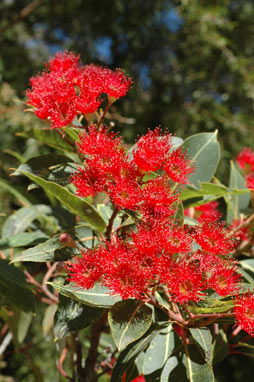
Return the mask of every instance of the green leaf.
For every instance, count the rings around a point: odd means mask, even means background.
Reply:
[[[26,312],[35,310],[35,299],[33,293],[30,288],[25,279],[24,273],[13,265],[9,265],[8,261],[0,259],[0,293],[4,295],[11,302],[22,310]]]
[[[44,315],[42,323],[42,331],[43,337],[46,337],[49,333],[53,327],[54,322],[53,319],[55,313],[57,308],[57,306],[56,304],[52,304],[47,306],[44,312]]]
[[[110,309],[108,318],[113,337],[119,351],[123,349],[130,343],[135,341],[142,336],[148,330],[151,325],[152,321],[152,309],[143,303],[138,300],[125,300],[118,302]]]
[[[23,171],[43,178],[43,179],[54,182],[61,185],[66,185],[70,183],[70,176],[74,173],[76,169],[76,165],[67,157],[63,155],[48,154],[35,157],[29,159],[24,163],[19,166],[12,175],[19,175]]]
[[[32,248],[30,248],[25,251],[18,257],[13,259],[12,262],[22,261],[37,262],[45,262],[64,261],[69,259],[76,254],[80,254],[80,251],[92,248],[97,242],[97,238],[95,237],[93,232],[89,226],[83,224],[74,227],[66,232],[75,242],[77,248],[68,247],[64,246],[59,240],[59,239],[62,234],[59,234],[46,241],[43,243]]]
[[[189,329],[193,338],[199,345],[202,349],[203,350],[206,362],[210,364],[212,363],[212,337],[210,331],[207,327],[203,328],[191,328]]]
[[[23,207],[18,210],[13,214],[6,219],[2,228],[2,238],[10,238],[10,236],[13,236],[23,232],[27,229],[34,220],[51,213],[51,208],[45,205],[37,205],[35,206],[27,207]]]
[[[20,315],[18,324],[17,337],[17,341],[21,344],[24,340],[26,336],[31,323],[32,322],[33,314],[32,312],[26,312],[20,311]]]
[[[16,135],[21,136],[27,138],[33,138],[45,144],[63,151],[71,152],[75,151],[74,147],[74,143],[72,144],[68,144],[60,135],[55,129],[50,129],[32,128],[32,129],[19,133]]]
[[[183,225],[184,219],[184,211],[183,204],[180,202],[178,202],[176,207],[176,211],[173,218],[174,222],[176,222],[180,225]]]
[[[174,349],[171,355],[166,362],[162,372],[160,382],[205,382],[214,382],[214,377],[211,363],[207,356],[207,352],[203,350],[203,349],[198,342],[191,338],[190,344],[183,344],[179,338],[175,333],[174,344]]]
[[[225,312],[233,308],[234,304],[233,305],[233,301],[229,300],[224,301],[222,300],[213,299],[212,301],[203,302],[203,306],[202,307],[200,302],[198,306],[189,305],[189,308],[193,314],[201,314],[220,313]]]
[[[242,209],[244,209],[248,207],[250,200],[250,195],[249,190],[247,190],[248,194],[238,195],[226,196],[224,197],[227,205],[227,223],[229,224],[233,221],[231,220],[238,218]],[[233,161],[231,161],[230,166],[230,174],[229,187],[233,189],[241,189],[246,190],[246,181],[237,169]]]
[[[169,324],[167,327],[162,329],[155,337],[151,342],[145,354],[144,364],[143,369],[146,382],[155,382],[160,381],[160,377],[162,369],[165,363],[171,354],[174,348],[174,332],[172,328],[172,324]]]
[[[149,344],[161,329],[169,325],[168,323],[164,323],[151,325],[147,332],[139,339],[133,343],[131,343],[122,351],[121,351],[112,371],[111,382],[119,382],[126,371],[135,366],[135,361],[139,355],[139,354],[143,352]]]
[[[243,259],[245,260],[241,260],[239,263],[242,269],[241,272],[242,276],[248,281],[252,284],[254,280],[254,259]]]
[[[39,241],[37,240],[46,240],[44,239],[48,237],[43,232],[38,230],[39,231],[21,233],[4,239],[0,239],[0,250],[8,248],[22,247],[33,244],[34,243]]]
[[[54,196],[64,205],[87,222],[92,228],[99,231],[103,231],[105,228],[105,222],[103,219],[93,207],[93,206],[83,199],[73,194],[63,187],[53,182],[44,180],[43,178],[34,175],[24,171],[20,172],[33,181],[38,184]]]
[[[180,196],[181,201],[182,200],[186,200],[192,198],[200,197],[210,195],[208,196],[213,196],[217,198],[227,195],[238,195],[249,194],[249,190],[247,189],[228,189],[223,185],[213,184],[215,183],[200,182],[200,189],[197,189],[193,187],[189,186],[183,190]],[[205,201],[202,202],[205,203]]]
[[[74,331],[78,331],[88,326],[92,323],[96,321],[100,316],[103,313],[104,309],[88,306],[77,302],[71,299],[60,295],[59,298],[59,305],[54,317],[54,329],[55,341],[56,341],[68,335]]]
[[[106,287],[97,285],[89,290],[83,289],[73,284],[62,285],[52,282],[47,283],[59,291],[58,292],[64,296],[69,297],[77,301],[86,305],[97,307],[106,308],[113,306],[117,302],[121,300],[121,296],[114,296],[110,295],[110,291]]]
[[[11,183],[6,181],[2,179],[0,179],[0,183],[1,193],[3,190],[6,191],[12,194],[19,202],[25,206],[28,207],[32,205],[32,201],[30,196],[25,196],[25,194],[26,192],[22,190],[18,187],[16,186],[14,187]]]
[[[185,140],[181,147],[187,152],[188,158],[193,160],[193,163],[195,167],[195,171],[190,175],[189,180],[190,184],[192,184],[196,187],[199,187],[200,182],[209,182],[216,170],[220,159],[220,148],[219,144],[217,140],[217,130],[213,133],[202,133],[191,136]]]
[[[224,331],[221,329],[219,332],[213,345],[213,363],[215,364],[220,362],[225,358],[226,358],[229,352],[228,345],[227,337]]]

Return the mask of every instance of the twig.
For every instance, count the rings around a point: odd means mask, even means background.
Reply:
[[[111,233],[112,229],[114,220],[118,212],[119,211],[117,207],[115,207],[113,211],[112,215],[107,226],[106,233],[106,237],[109,242],[111,235]]]
[[[2,34],[8,29],[19,22],[33,12],[43,1],[44,0],[37,0],[33,1],[22,9],[19,13],[9,24],[2,28],[0,28],[0,33]]]
[[[93,382],[96,378],[97,376],[95,371],[95,367],[97,359],[98,353],[98,348],[101,332],[105,324],[107,317],[108,310],[105,310],[105,311],[99,319],[92,325],[91,332],[91,343],[87,359],[86,360],[86,364],[84,370],[84,376],[85,376],[82,382]]]
[[[57,363],[57,367],[61,375],[70,380],[72,379],[67,375],[67,374],[63,368],[63,364],[64,360],[66,357],[68,350],[68,345],[66,342],[66,344]]]

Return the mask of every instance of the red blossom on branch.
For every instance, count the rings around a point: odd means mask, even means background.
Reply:
[[[245,147],[241,152],[237,155],[236,160],[239,166],[240,167],[244,170],[245,174],[249,174],[252,171],[254,171],[254,152],[252,152],[250,148]]]
[[[83,66],[80,60],[80,56],[73,53],[65,51],[66,52],[56,54],[54,58],[45,64],[46,70],[30,80],[31,89],[27,91],[28,104],[35,107],[35,114],[42,119],[48,119],[53,128],[57,128],[65,126],[71,123],[75,116],[82,114],[84,115],[94,113],[98,108],[102,101],[101,94],[106,93],[112,103],[112,97],[116,99],[125,95],[131,86],[131,79],[125,76],[123,72],[119,69],[114,71],[93,65]]]
[[[236,246],[236,242],[230,233],[230,229],[225,227],[225,223],[219,223],[215,221],[207,220],[203,220],[199,226],[195,227],[195,234],[194,236],[197,243],[201,246],[203,250],[209,253],[220,256],[229,254]]]
[[[236,319],[237,324],[241,326],[241,328],[251,335],[253,338],[254,336],[254,295],[249,292],[248,292],[244,294],[240,296],[239,296],[235,299],[234,312]]]

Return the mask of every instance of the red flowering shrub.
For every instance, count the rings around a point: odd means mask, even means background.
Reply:
[[[153,379],[193,381],[198,375],[213,381],[212,358],[221,347],[221,340],[226,354],[236,348],[239,344],[227,345],[227,334],[233,338],[242,329],[254,338],[253,253],[253,226],[254,216],[248,205],[254,206],[254,152],[246,148],[236,157],[241,171],[232,163],[229,186],[224,185],[214,176],[220,156],[219,144],[216,139],[216,133],[202,133],[186,139],[184,143],[158,127],[139,138],[130,150],[119,135],[111,130],[113,123],[108,127],[104,120],[107,111],[116,99],[125,95],[131,86],[131,80],[119,69],[114,71],[91,64],[83,66],[78,55],[66,51],[49,61],[44,72],[31,79],[31,88],[27,93],[29,103],[38,117],[47,120],[56,131],[46,131],[54,140],[54,146],[70,152],[62,155],[44,155],[37,158],[31,158],[14,173],[21,173],[45,189],[52,206],[34,205],[21,209],[21,214],[17,212],[14,221],[24,216],[36,216],[26,231],[12,241],[25,246],[12,251],[9,259],[1,258],[0,267],[13,273],[9,281],[15,293],[8,286],[6,316],[12,317],[8,310],[13,303],[27,312],[35,308],[28,305],[36,293],[37,300],[50,305],[59,304],[54,318],[56,339],[71,335],[71,340],[67,339],[58,363],[59,372],[67,379],[76,377],[84,382],[99,379],[103,374],[111,375],[113,382],[128,381],[139,382]],[[86,363],[82,358],[82,348],[77,332],[90,325],[83,338],[89,333],[90,347],[86,347]],[[38,268],[32,276],[29,272],[30,263],[37,260],[45,265],[46,275],[38,275]],[[73,361],[72,374],[64,372],[63,361],[70,347]],[[219,221],[223,214],[218,210],[220,197],[224,197],[227,222]],[[115,344],[104,345],[109,335],[105,322],[107,318]],[[6,237],[1,242],[4,249],[11,241],[7,237],[10,221],[3,228]],[[22,269],[9,264],[9,260],[23,262]],[[43,242],[30,249],[26,243],[34,243],[39,238]],[[26,281],[23,272],[25,261],[29,261],[29,268],[25,271]],[[79,123],[72,127],[73,119],[80,116]],[[23,282],[25,307],[21,298]],[[60,129],[68,125],[74,129]],[[34,292],[26,283],[33,284]],[[227,329],[236,324],[236,329]]]

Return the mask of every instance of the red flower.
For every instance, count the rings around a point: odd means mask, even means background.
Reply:
[[[159,177],[145,183],[142,189],[142,195],[143,201],[139,208],[143,212],[145,220],[159,219],[166,219],[171,216],[175,212],[175,208],[174,204],[177,199],[177,195],[172,193],[171,188],[167,181],[164,177]]]
[[[196,210],[195,217],[200,221],[204,219],[214,220],[218,220],[221,216],[221,214],[219,210],[217,210],[217,208],[219,204],[217,201],[212,201],[195,207],[195,212]]]
[[[42,119],[48,119],[54,128],[58,128],[70,124],[76,115],[94,113],[98,108],[102,101],[100,97],[101,93],[107,93],[109,97],[118,98],[126,94],[131,84],[131,80],[125,76],[120,69],[113,71],[92,65],[82,66],[79,56],[67,51],[58,54],[45,65],[47,70],[40,74],[30,80],[31,89],[27,91],[28,103],[35,107],[35,114]]]
[[[158,126],[154,131],[149,130],[147,134],[143,136],[137,141],[135,149],[133,151],[133,157],[136,164],[139,168],[145,171],[155,171],[162,167],[164,161],[172,146],[171,143],[172,135],[166,134],[161,136],[161,131]]]
[[[81,252],[82,257],[75,257],[73,262],[68,262],[67,266],[67,270],[69,274],[68,281],[72,282],[77,285],[85,289],[89,289],[93,287],[95,282],[101,281],[110,257],[107,250],[101,245],[93,249],[91,249],[86,252]]]
[[[168,287],[169,292],[172,296],[172,298],[175,302],[179,302],[180,304],[187,303],[190,301],[199,301],[204,296],[205,296],[203,292],[206,288],[206,283],[204,279],[203,281],[203,276],[196,264],[188,259],[184,259],[176,262],[172,263],[172,268],[168,271],[168,275],[162,268],[160,277]]]
[[[132,83],[132,80],[124,75],[124,72],[120,69],[116,69],[115,71],[111,71],[111,70],[106,68],[103,73],[104,81],[103,92],[107,94],[108,96],[116,99],[125,96],[129,89]]]
[[[111,185],[110,188],[109,194],[112,200],[114,205],[120,208],[126,209],[130,209],[135,210],[140,202],[141,198],[141,190],[139,184],[127,178],[123,178],[117,179],[116,177],[116,183]]]
[[[177,182],[183,184],[188,183],[188,175],[189,175],[194,171],[194,167],[193,166],[192,161],[188,160],[188,159],[185,152],[183,152],[181,148],[178,148],[172,152],[168,157],[163,167],[163,169],[174,182]]]
[[[254,152],[252,152],[250,148],[245,147],[241,152],[237,155],[236,160],[239,166],[244,170],[245,174],[247,174],[252,171],[254,171]]]
[[[194,236],[196,241],[203,249],[205,251],[212,254],[219,255],[225,255],[230,253],[235,247],[236,243],[231,234],[230,233],[230,229],[226,228],[224,223],[220,223],[213,221],[209,220],[205,220],[201,222],[202,225],[195,227],[195,232]]]
[[[208,287],[216,291],[216,293],[222,296],[225,296],[239,292],[239,285],[241,276],[237,271],[236,262],[229,260],[224,262],[221,258],[215,257],[209,259],[209,256],[205,257],[204,266],[206,272],[207,278]]]
[[[243,295],[236,298],[234,308],[234,312],[236,319],[237,324],[241,326],[241,328],[251,335],[253,338],[254,336],[254,295],[250,292],[248,292]]]
[[[254,190],[254,174],[249,174],[246,178],[247,187],[251,190]]]

